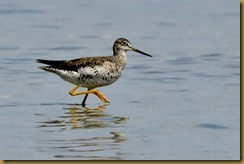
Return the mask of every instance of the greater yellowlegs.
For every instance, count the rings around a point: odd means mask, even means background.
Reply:
[[[133,47],[128,39],[124,38],[119,38],[114,42],[113,49],[113,56],[82,57],[84,58],[69,60],[47,60],[39,59],[35,60],[39,63],[43,63],[49,66],[40,66],[39,68],[44,70],[50,72],[54,73],[58,75],[64,80],[76,85],[76,86],[69,91],[69,95],[74,96],[86,94],[82,102],[82,106],[85,106],[85,104],[88,94],[94,94],[100,98],[104,103],[109,103],[108,99],[100,92],[95,88],[109,85],[113,83],[118,80],[121,75],[122,70],[126,67],[127,60],[125,51],[134,51],[147,56],[152,57],[152,56]],[[74,92],[80,87],[87,88],[87,91],[79,92]]]

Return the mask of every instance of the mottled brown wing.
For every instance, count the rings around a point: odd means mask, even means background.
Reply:
[[[89,57],[81,58],[70,60],[49,60],[37,59],[36,62],[46,64],[52,67],[53,68],[66,70],[79,72],[78,71],[78,69],[83,67],[93,67],[97,65],[97,66],[102,65],[105,61],[109,61],[113,60],[111,58],[107,56],[108,57]]]

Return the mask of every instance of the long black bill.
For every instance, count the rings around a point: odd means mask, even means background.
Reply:
[[[146,56],[153,57],[153,56],[139,50],[135,48],[133,48],[134,51],[144,55]]]

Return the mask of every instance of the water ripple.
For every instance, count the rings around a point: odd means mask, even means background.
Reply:
[[[0,14],[37,14],[42,13],[45,11],[41,10],[27,9],[0,9]]]
[[[204,128],[215,129],[227,129],[228,127],[220,125],[214,124],[200,124],[196,126],[199,127]]]
[[[181,58],[170,60],[168,60],[165,62],[171,65],[181,65],[192,64],[196,64],[200,62],[194,61],[194,58],[190,57],[179,57]]]
[[[222,59],[224,55],[220,53],[208,53],[210,54],[206,54],[200,55],[200,58],[206,61],[217,61],[221,59],[221,57]]]
[[[125,156],[126,154],[127,153],[122,153],[118,155],[105,156],[104,157],[103,152],[107,151],[116,150],[118,149],[119,143],[124,142],[127,140],[123,133],[117,132],[110,132],[110,136],[90,137],[85,138],[69,139],[40,140],[43,146],[41,147],[42,151],[50,151],[50,150],[55,153],[54,157],[60,159],[78,159],[76,158],[85,159],[122,159],[124,154]]]
[[[17,50],[21,48],[19,47],[0,47],[0,51],[6,51],[13,50]]]
[[[59,47],[49,48],[46,50],[55,51],[66,51],[77,50],[84,49],[87,47],[77,46],[61,46]]]
[[[216,77],[221,78],[232,77],[228,75],[224,75],[216,74],[216,75],[204,73],[203,72],[199,72],[197,73],[193,73],[191,74],[197,77]]]

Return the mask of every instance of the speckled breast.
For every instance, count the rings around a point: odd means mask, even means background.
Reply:
[[[79,69],[78,72],[80,75],[80,77],[79,78],[81,87],[92,88],[94,88],[109,85],[113,83],[118,80],[121,75],[121,71],[123,71],[116,68],[108,69],[105,67],[99,67],[97,66],[93,68],[91,67],[87,67]]]

